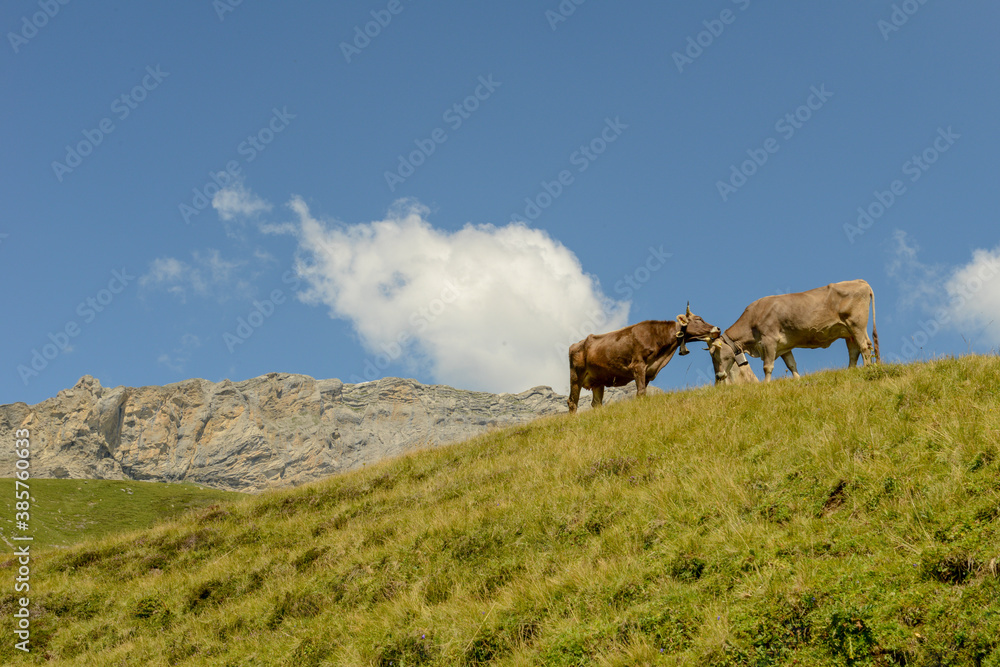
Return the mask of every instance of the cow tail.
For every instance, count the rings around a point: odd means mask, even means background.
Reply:
[[[874,292],[870,288],[870,297],[872,313],[873,335],[873,342],[875,361],[876,363],[880,363],[880,354],[876,320],[874,296]]]

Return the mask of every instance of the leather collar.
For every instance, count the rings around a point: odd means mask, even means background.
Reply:
[[[727,335],[725,331],[722,331],[720,336],[732,349],[735,354],[740,354],[742,351],[740,347]]]

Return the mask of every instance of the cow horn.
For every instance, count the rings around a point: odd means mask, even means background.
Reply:
[[[690,308],[690,303],[688,300],[686,310],[686,315],[689,319],[690,318],[692,314]]]

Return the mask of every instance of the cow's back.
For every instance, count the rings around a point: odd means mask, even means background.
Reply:
[[[737,323],[752,330],[754,339],[771,340],[779,351],[799,347],[827,347],[835,341],[848,333],[847,323],[854,318],[863,295],[866,314],[869,286],[863,279],[835,283],[802,292],[768,296],[755,301],[748,306]]]

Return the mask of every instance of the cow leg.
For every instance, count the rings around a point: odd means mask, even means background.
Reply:
[[[765,378],[764,382],[770,382],[776,358],[776,350],[773,348],[765,346],[762,350],[761,359],[762,357]]]
[[[571,387],[568,402],[569,412],[573,413],[577,412],[580,391],[580,387],[579,383],[571,379]]]
[[[573,363],[571,357],[570,366],[570,391],[568,401],[569,412],[574,413],[577,411],[581,386],[580,375]]]
[[[847,346],[849,354],[849,368],[853,368],[857,366],[858,359],[862,351],[855,338],[847,338]]]
[[[634,377],[636,386],[637,397],[645,396],[646,392],[646,378],[645,369],[634,373]]]
[[[792,373],[794,379],[799,379],[800,375],[798,374],[797,369],[796,363],[793,356],[792,351],[789,351],[784,354],[781,357],[789,371]]]
[[[596,386],[592,388],[592,407],[597,408],[602,407],[603,404],[604,386]]]
[[[873,347],[870,342],[866,340],[864,345],[861,350],[861,354],[863,359],[863,365],[866,366],[873,364]]]
[[[854,349],[851,348],[851,341],[848,342],[848,346],[851,357],[850,367],[855,367],[857,364],[858,353],[862,356],[864,366],[872,364],[872,358],[873,346],[867,335],[866,328],[852,327],[852,335],[854,342]]]

